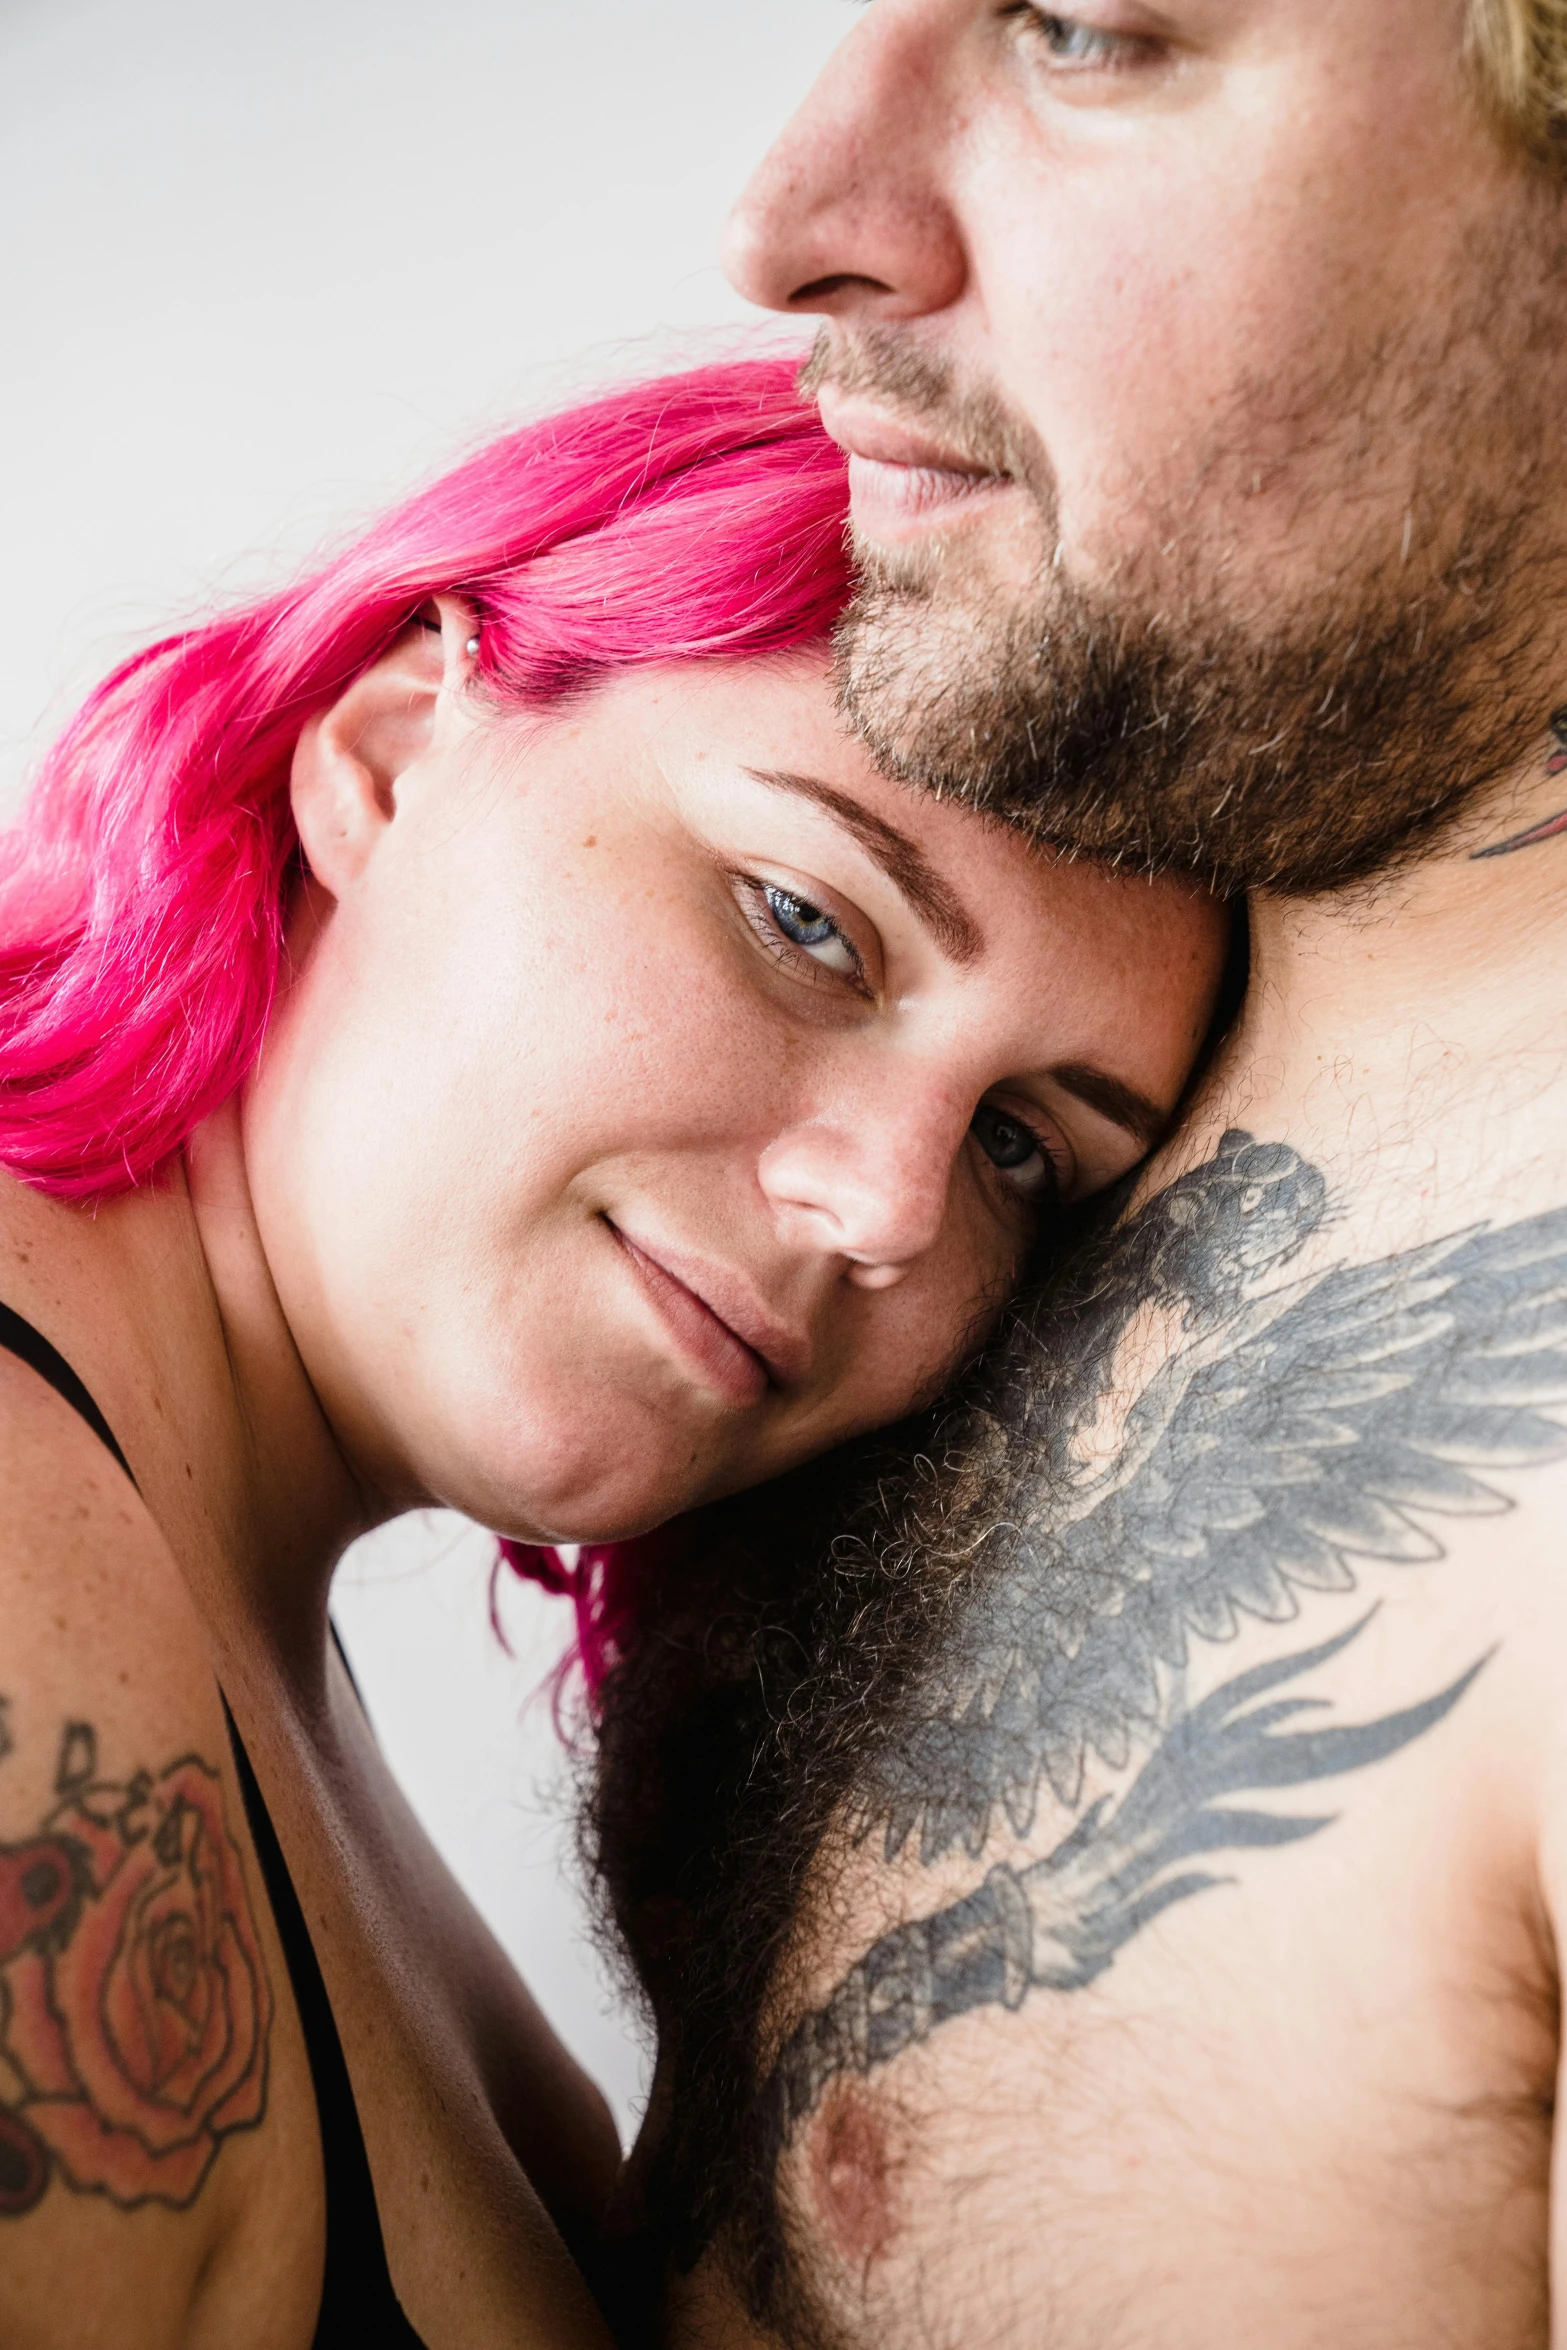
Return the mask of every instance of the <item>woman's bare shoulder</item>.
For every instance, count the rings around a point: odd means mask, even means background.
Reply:
[[[206,1744],[222,1734],[221,1706],[196,1611],[175,1561],[127,1472],[80,1414],[31,1367],[9,1351],[0,1351],[0,1674],[13,1747],[0,1774],[0,1819],[9,1808],[7,1782],[18,1775],[17,1717],[80,1712],[79,1692],[97,1691],[103,1734],[113,1739],[123,1724],[146,1732],[162,1714],[202,1731]]]
[[[157,2350],[185,2341],[213,2292],[229,2334],[291,2350],[310,2341],[312,2253],[319,2253],[320,2218],[310,2193],[268,2186],[294,2168],[310,2187],[314,2133],[292,2011],[235,1784],[221,1705],[198,1618],[177,1566],[123,1469],[78,1414],[22,1361],[0,1354],[0,2340],[52,2350],[90,2343]],[[270,2311],[260,2297],[261,2261],[244,2256],[253,2207],[289,2238],[303,2280]],[[259,2167],[266,2140],[302,2133],[302,2160]]]

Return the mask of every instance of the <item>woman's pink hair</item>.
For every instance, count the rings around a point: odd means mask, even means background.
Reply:
[[[497,1588],[502,1567],[572,1602],[576,1640],[559,1670],[554,1689],[558,1703],[573,1667],[581,1672],[590,1699],[596,1698],[608,1674],[627,1652],[635,1636],[642,1601],[650,1585],[680,1557],[684,1531],[678,1522],[632,1540],[581,1547],[573,1564],[556,1548],[501,1539],[490,1583],[490,1622],[495,1635],[510,1652],[500,1613]]]
[[[304,722],[338,696],[437,591],[465,597],[479,618],[482,685],[498,707],[538,709],[627,666],[775,653],[825,640],[848,594],[844,462],[794,388],[795,361],[779,358],[717,364],[623,389],[501,438],[397,508],[293,588],[168,638],[122,664],[94,694],[47,756],[16,826],[0,838],[0,1162],[34,1187],[69,1200],[98,1198],[148,1181],[243,1081],[255,1061],[279,981],[286,905],[299,854],[290,805],[290,760]],[[615,1616],[590,1607],[584,1631]]]
[[[791,360],[731,362],[632,386],[501,438],[384,517],[337,557],[287,591],[166,639],[122,664],[92,696],[46,757],[16,827],[0,836],[0,1164],[61,1198],[97,1198],[147,1181],[245,1078],[256,1057],[278,982],[286,900],[299,849],[290,806],[290,759],[305,720],[335,699],[437,591],[467,598],[480,620],[479,674],[497,705],[539,708],[626,666],[774,653],[826,638],[847,596],[844,462],[796,391]]]

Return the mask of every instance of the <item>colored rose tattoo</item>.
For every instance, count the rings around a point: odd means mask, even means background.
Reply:
[[[103,2193],[123,2208],[154,2200],[179,2208],[194,2200],[227,2134],[255,2126],[264,2116],[273,2001],[251,1914],[239,1851],[227,1827],[218,1774],[193,1755],[119,1785],[96,1779],[96,1740],[86,1725],[72,1724],[62,1740],[55,1807],[34,1837],[0,1848],[0,2217],[32,2210],[56,2173],[75,2190]]]

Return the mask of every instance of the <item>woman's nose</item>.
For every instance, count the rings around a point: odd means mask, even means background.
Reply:
[[[762,1154],[758,1180],[781,1223],[825,1252],[849,1259],[853,1280],[862,1287],[890,1287],[940,1240],[947,1218],[955,1153],[966,1127],[963,1120],[939,1104],[907,1105],[903,1115],[875,1119],[838,1116],[804,1122],[777,1138]]]
[[[838,50],[799,111],[762,163],[731,217],[724,240],[723,266],[740,292],[763,307],[887,320],[930,314],[955,301],[966,279],[965,250],[939,187],[947,126],[955,111],[945,100],[940,15],[951,15],[951,0],[880,0]]]

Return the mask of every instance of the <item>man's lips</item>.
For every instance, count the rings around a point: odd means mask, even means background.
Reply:
[[[848,454],[851,500],[855,524],[874,540],[900,536],[930,519],[950,520],[956,506],[1011,486],[1011,477],[980,465],[879,410],[833,394],[829,386],[821,396],[822,421],[829,434]]]
[[[791,1385],[804,1376],[811,1352],[809,1339],[776,1321],[750,1296],[730,1269],[698,1262],[662,1240],[638,1242],[606,1216],[605,1222],[625,1253],[643,1288],[690,1360],[726,1398],[743,1406],[755,1405],[769,1388]]]

